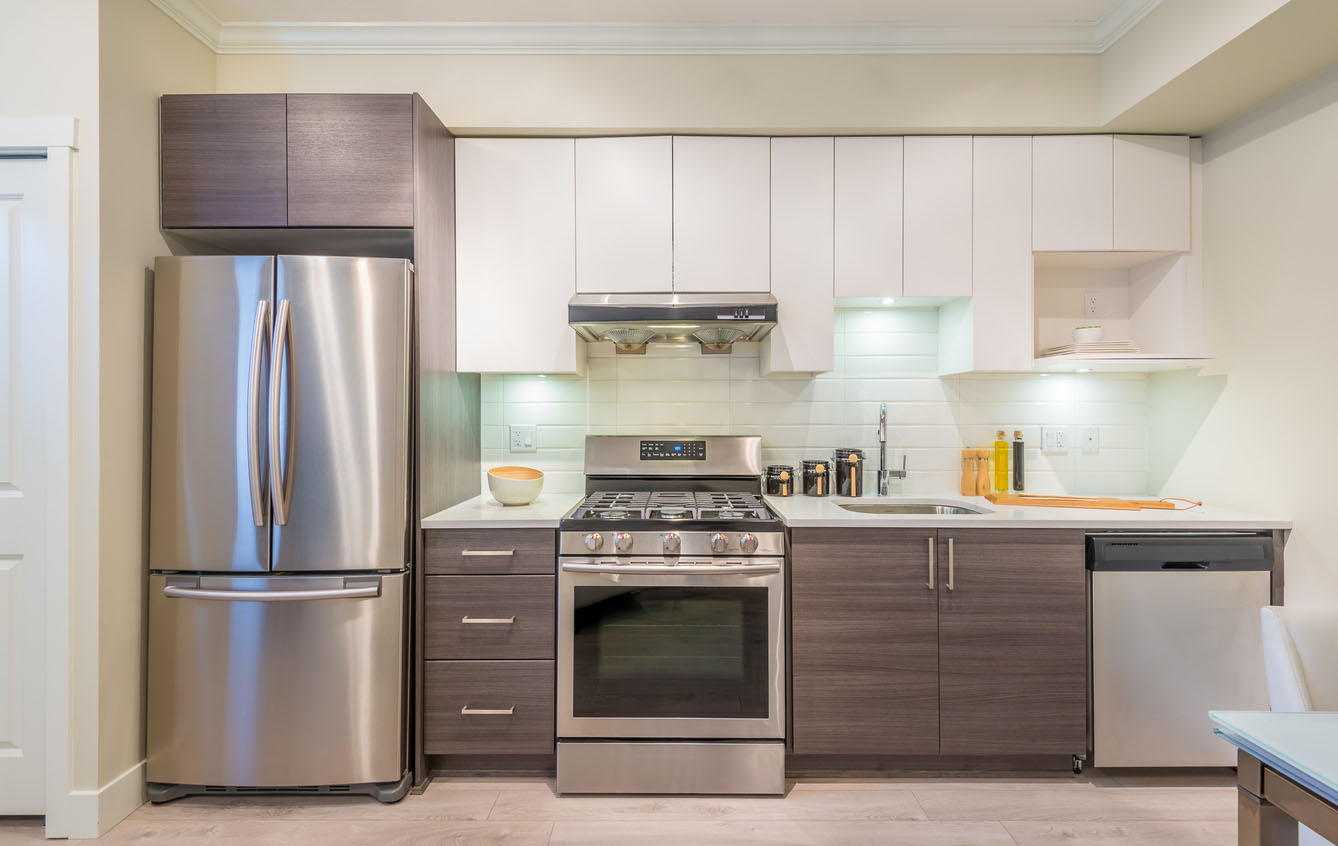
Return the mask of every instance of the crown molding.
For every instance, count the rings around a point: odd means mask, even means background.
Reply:
[[[197,0],[149,0],[218,54],[611,54],[640,55],[751,54],[1101,54],[1163,0],[1121,0],[1097,21],[1029,24],[873,23],[868,24],[607,22],[221,22]]]

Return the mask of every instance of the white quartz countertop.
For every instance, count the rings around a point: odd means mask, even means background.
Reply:
[[[992,505],[983,497],[947,496],[943,497],[913,496],[877,498],[809,497],[799,495],[791,497],[766,497],[767,504],[792,528],[841,527],[857,526],[923,528],[963,527],[968,528],[1057,528],[1157,530],[1257,530],[1290,529],[1293,524],[1288,520],[1203,506],[1184,511],[1148,510],[1132,511]],[[842,502],[876,503],[889,502],[950,504],[962,503],[987,510],[991,513],[950,515],[899,514],[887,515],[854,513],[839,507]]]
[[[425,529],[450,528],[556,528],[561,518],[583,499],[583,493],[563,493],[541,494],[532,504],[521,506],[504,506],[485,493],[438,512],[422,520],[421,527]]]

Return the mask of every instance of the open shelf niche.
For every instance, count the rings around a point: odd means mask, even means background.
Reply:
[[[1137,252],[1047,252],[1034,254],[1034,369],[1040,371],[1142,372],[1200,367],[1212,360],[1203,352],[1202,279],[1195,264],[1197,257],[1189,253]],[[1131,339],[1138,348],[1138,353],[1041,355],[1045,349],[1072,343],[1074,327],[1099,323],[1104,329],[1103,341]],[[1095,294],[1099,304],[1096,315],[1086,311],[1088,294]]]

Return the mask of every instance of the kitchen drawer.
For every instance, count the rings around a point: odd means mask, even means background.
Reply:
[[[454,755],[553,754],[555,747],[555,678],[553,661],[476,661],[437,660],[425,662],[424,751],[428,754],[450,754]],[[462,713],[465,709],[498,711],[507,713]]]
[[[430,576],[426,578],[424,623],[426,659],[550,659],[554,657],[555,599],[555,576]]]
[[[432,575],[503,575],[526,574],[553,575],[556,571],[556,533],[550,529],[497,530],[493,529],[441,529],[426,531],[425,544],[426,573]]]

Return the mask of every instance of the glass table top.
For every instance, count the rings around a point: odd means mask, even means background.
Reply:
[[[1333,804],[1338,804],[1338,712],[1211,711],[1209,716],[1216,725],[1214,733]]]

